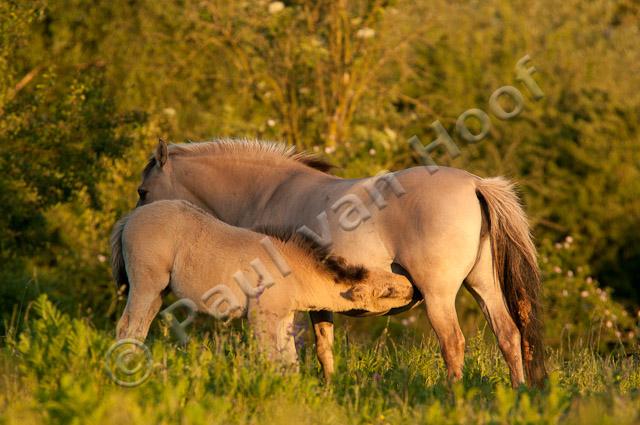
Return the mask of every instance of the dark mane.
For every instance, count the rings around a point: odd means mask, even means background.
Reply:
[[[155,156],[151,156],[151,157],[143,170],[142,175],[142,179],[146,178],[155,166],[156,165],[156,161]]]
[[[355,283],[363,280],[368,276],[368,271],[363,265],[354,265],[348,264],[344,258],[331,254],[330,249],[317,243],[314,239],[288,228],[273,226],[256,226],[252,230],[275,238],[283,242],[296,245],[307,253],[327,272],[332,276],[336,282],[340,281],[344,282]]]
[[[293,158],[307,166],[320,171],[326,173],[335,168],[333,164],[322,158],[314,154],[306,153],[298,154],[298,158]]]

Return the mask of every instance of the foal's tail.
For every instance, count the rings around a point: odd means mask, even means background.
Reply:
[[[521,347],[526,377],[530,385],[541,387],[547,375],[544,363],[544,349],[542,337],[542,325],[540,299],[540,274],[538,266],[536,249],[531,237],[527,218],[512,183],[501,177],[481,179],[477,185],[476,192],[482,206],[483,218],[488,225],[491,242],[494,269],[501,286],[510,314],[521,334]]]
[[[129,216],[127,215],[119,220],[115,225],[112,231],[110,239],[111,251],[111,261],[112,275],[117,285],[118,291],[124,284],[125,288],[125,292],[128,290],[129,282],[127,274],[122,246],[122,235]]]

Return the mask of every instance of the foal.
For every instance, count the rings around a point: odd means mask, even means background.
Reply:
[[[161,293],[169,287],[178,297],[190,299],[199,311],[224,319],[246,316],[261,347],[270,358],[293,364],[297,361],[292,328],[295,311],[324,310],[338,312],[357,310],[384,312],[407,304],[413,297],[413,287],[406,278],[389,272],[350,265],[298,235],[289,238],[273,239],[250,230],[230,226],[186,201],[157,201],[138,208],[117,223],[111,237],[113,274],[118,284],[129,286],[128,300],[123,314],[117,325],[117,338],[145,339],[151,323],[162,305]],[[256,286],[248,281],[258,274]],[[236,283],[229,283],[231,276]]]

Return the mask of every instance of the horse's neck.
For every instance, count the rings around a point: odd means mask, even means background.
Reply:
[[[266,225],[279,227],[292,225],[298,220],[297,213],[308,208],[312,198],[317,198],[317,190],[328,183],[340,179],[297,164],[270,164],[269,162],[233,160],[229,161],[213,158],[185,163],[184,167],[189,167],[189,173],[184,173],[180,183],[198,200],[200,204],[215,214],[222,220],[230,224],[247,228],[259,225]]]

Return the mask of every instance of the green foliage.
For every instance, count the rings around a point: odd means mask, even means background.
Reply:
[[[575,245],[572,237],[568,237],[561,243],[552,244],[549,240],[543,241],[540,252],[544,281],[544,302],[547,340],[549,344],[555,345],[570,344],[578,339],[592,347],[608,349],[636,343],[640,330],[640,310],[631,313],[620,304],[611,300],[611,288],[602,288],[592,276],[588,266],[576,266],[580,262],[575,258],[579,255],[580,247]]]
[[[0,62],[4,77],[0,83],[0,220],[0,266],[3,270],[5,282],[0,293],[9,305],[20,302],[28,291],[22,287],[35,279],[33,268],[44,265],[58,265],[56,248],[60,247],[66,235],[60,233],[57,223],[51,223],[48,213],[52,207],[82,199],[83,209],[101,209],[98,186],[107,174],[107,167],[114,157],[119,159],[132,144],[133,129],[144,120],[144,115],[118,112],[112,97],[106,91],[106,82],[103,69],[93,64],[72,66],[49,57],[37,57],[29,54],[25,46],[36,44],[38,39],[31,31],[47,20],[45,3],[28,6],[2,2],[1,25],[8,30],[2,37]]]
[[[8,343],[0,356],[0,368],[3,378],[0,382],[0,422],[8,424],[51,423],[219,423],[224,424],[257,423],[387,424],[392,423],[517,423],[634,423],[640,420],[640,379],[638,359],[596,355],[586,347],[563,352],[549,351],[551,378],[545,390],[509,389],[507,370],[494,345],[487,345],[480,336],[471,339],[466,361],[464,381],[449,387],[434,339],[426,339],[419,345],[378,341],[373,344],[348,343],[342,334],[338,336],[337,355],[338,376],[331,385],[322,385],[313,352],[303,350],[301,373],[282,373],[262,359],[244,333],[221,328],[208,335],[195,337],[185,348],[178,348],[161,335],[150,343],[154,368],[149,379],[138,387],[124,388],[112,382],[104,369],[104,355],[112,341],[111,335],[96,329],[84,320],[73,319],[62,313],[45,297],[40,297],[33,305],[26,330]]]
[[[136,117],[123,116],[115,111],[115,103],[104,93],[105,83],[101,70],[92,67],[74,70],[57,65],[34,64],[34,68],[25,72],[25,64],[29,61],[18,47],[28,36],[28,27],[15,31],[20,33],[5,41],[8,45],[2,46],[6,71],[12,78],[6,78],[4,86],[0,87],[2,119],[0,123],[0,179],[2,245],[0,249],[4,257],[15,258],[42,248],[46,242],[43,213],[48,207],[71,200],[82,190],[86,190],[93,206],[97,206],[96,184],[104,175],[103,159],[119,157],[131,143],[124,126],[139,121]],[[5,6],[8,10],[2,17],[9,20],[24,13],[26,21],[42,16],[42,10],[22,10],[20,6]],[[30,86],[24,87],[26,77],[36,79]],[[26,25],[19,21],[8,25]],[[27,75],[15,82],[23,72]]]

